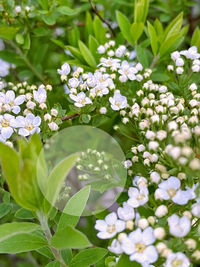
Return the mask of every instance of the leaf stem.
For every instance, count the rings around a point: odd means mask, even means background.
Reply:
[[[46,217],[43,213],[38,211],[37,213],[38,219],[42,228],[46,238],[49,244],[49,246],[56,260],[60,262],[61,266],[62,267],[67,267],[67,266],[64,261],[61,255],[59,250],[56,249],[50,245],[50,241],[52,237],[52,235],[48,225],[48,222]]]
[[[44,83],[44,81],[43,77],[38,71],[31,63],[24,54],[18,46],[11,40],[12,41],[7,41],[7,43],[11,45],[16,51],[18,54],[24,61],[29,68],[29,69],[33,70],[32,71],[39,80]]]

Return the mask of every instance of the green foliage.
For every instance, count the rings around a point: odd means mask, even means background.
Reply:
[[[70,226],[66,226],[66,227],[62,229],[57,231],[51,239],[51,245],[55,248],[59,249],[72,248],[76,249],[81,248],[85,248],[91,246],[91,243],[90,243],[85,235],[79,231]]]

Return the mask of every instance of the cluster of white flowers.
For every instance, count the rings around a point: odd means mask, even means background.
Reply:
[[[11,67],[11,64],[5,61],[0,58],[0,77],[4,77],[8,75],[10,71],[9,71]],[[5,48],[5,47],[4,43],[2,39],[0,39],[0,51],[4,50]],[[14,65],[13,66],[14,68]]]
[[[64,63],[61,67],[62,68],[57,70],[61,77],[61,80],[67,82],[67,86],[69,97],[73,100],[76,107],[81,108],[87,105],[95,105],[99,108],[99,112],[103,114],[107,113],[107,109],[110,106],[104,107],[99,106],[100,103],[99,98],[104,98],[105,103],[110,103],[111,110],[120,110],[128,106],[127,97],[122,94],[118,88],[116,88],[116,82],[114,81],[119,81],[121,85],[121,83],[125,83],[128,81],[134,81],[141,82],[145,78],[149,77],[151,73],[150,69],[143,70],[143,66],[139,63],[137,64],[134,62],[129,60],[130,54],[127,50],[125,46],[122,45],[116,48],[115,47],[115,42],[111,40],[103,46],[102,45],[98,48],[98,52],[105,55],[100,59],[100,63],[94,73],[90,72],[88,73],[84,72],[81,67],[76,68],[76,69],[72,74],[72,78],[67,78],[71,71],[71,69],[68,63]]]
[[[50,130],[57,130],[58,126],[51,117],[57,117],[58,111],[55,109],[51,109],[51,115],[46,113],[48,109],[47,104],[47,92],[52,90],[52,85],[41,85],[37,88],[35,85],[29,86],[26,82],[15,85],[11,83],[6,84],[2,82],[0,94],[0,141],[8,144],[12,146],[12,141],[11,137],[15,134],[26,137],[36,132],[39,133],[41,129],[42,122],[48,121],[48,126]]]
[[[151,70],[145,70],[140,80],[136,79],[139,83],[139,89],[135,91],[135,96],[126,95],[125,89],[118,90],[114,89],[114,96],[109,98],[112,110],[119,110],[122,118],[122,123],[127,125],[132,132],[132,137],[139,141],[131,148],[132,158],[127,160],[124,164],[128,171],[129,176],[136,175],[133,180],[133,187],[128,188],[128,200],[116,211],[106,216],[105,220],[97,220],[94,228],[100,232],[96,235],[103,239],[112,239],[109,250],[115,254],[120,255],[124,253],[130,256],[130,261],[137,261],[143,266],[151,266],[180,267],[189,267],[191,261],[200,262],[200,241],[199,237],[200,231],[199,221],[200,217],[200,185],[199,181],[200,173],[200,152],[199,148],[200,138],[200,95],[197,84],[190,79],[191,73],[200,71],[200,56],[196,47],[192,47],[187,50],[171,53],[173,65],[168,65],[168,70],[173,71],[177,74],[186,74],[184,89],[179,87],[179,79],[182,75],[174,76],[177,82],[176,89],[181,90],[177,93],[173,93],[173,89],[167,83],[158,84],[150,80]],[[114,54],[110,52],[109,59],[101,59],[101,65],[108,68],[112,71],[117,70],[121,76],[116,76],[114,82],[118,84],[116,78],[121,82],[132,81],[135,74],[130,63],[122,63],[112,56],[117,56],[115,50]],[[135,173],[135,166],[145,166],[145,172]],[[98,51],[103,54],[110,49],[105,46],[100,46]],[[182,241],[181,248],[175,246],[179,237]],[[193,64],[189,69],[189,76],[187,72],[191,59]],[[101,107],[102,113],[106,113],[106,107]],[[113,128],[120,131],[120,125]],[[120,51],[126,51],[122,46]],[[125,93],[126,97],[121,96]],[[143,69],[141,65],[140,71]]]

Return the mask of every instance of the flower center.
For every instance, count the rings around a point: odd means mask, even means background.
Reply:
[[[8,122],[6,119],[3,119],[1,122],[2,127],[6,127],[10,126],[9,120]]]
[[[171,189],[167,189],[169,190],[167,191],[169,195],[171,198],[175,196],[176,194],[176,190],[173,188],[169,188]]]
[[[86,100],[84,99],[83,98],[80,102],[81,104],[85,104]]]
[[[110,65],[113,63],[109,60],[108,62],[107,60],[107,64]]]
[[[116,101],[115,104],[116,106],[120,107],[120,102]]]
[[[128,70],[124,70],[124,72],[127,76],[129,72]]]
[[[108,233],[113,234],[111,233],[115,232],[116,229],[115,225],[108,225],[107,230]]]
[[[178,259],[174,259],[172,262],[172,267],[177,267],[182,266],[182,262],[183,264],[182,260]]]
[[[27,123],[27,125],[25,127],[26,130],[30,131],[34,129],[34,128],[33,124]]]
[[[138,202],[139,201],[144,199],[143,198],[146,196],[143,194],[139,194],[137,197]]]
[[[11,101],[10,104],[11,107],[14,106],[14,101]]]
[[[143,253],[144,249],[145,251],[146,245],[144,243],[138,242],[137,244],[136,242],[135,248],[136,246],[136,251],[139,253]]]
[[[100,78],[100,81],[103,82],[105,81],[105,78],[101,77],[103,78]]]

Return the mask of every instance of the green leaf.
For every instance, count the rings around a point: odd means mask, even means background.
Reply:
[[[3,171],[11,193],[16,202],[23,207],[30,210],[36,210],[40,208],[43,197],[39,188],[37,181],[36,169],[36,165],[41,148],[41,142],[39,136],[35,133],[30,139],[28,143],[21,138],[20,145],[20,153],[18,154],[15,150],[4,144],[0,142],[0,158]]]
[[[63,183],[71,169],[72,169],[79,154],[77,153],[69,156],[63,160],[58,164],[56,166],[51,172],[48,178],[46,189],[45,199],[52,205],[53,207],[57,199],[61,189],[63,185]],[[50,213],[51,208],[48,204],[46,212]],[[49,209],[50,207],[50,211]]]
[[[30,39],[30,34],[26,34],[24,43],[23,48],[28,50],[29,49],[30,49],[31,40]]]
[[[83,56],[82,55],[79,50],[79,49],[76,48],[68,45],[69,46],[65,46],[65,48],[69,50],[74,57],[78,59],[84,63],[86,63]]]
[[[48,25],[54,25],[56,22],[57,17],[56,16],[54,13],[50,13],[52,14],[47,14],[42,16],[43,21]]]
[[[78,192],[70,198],[65,207],[59,221],[58,226],[58,231],[64,228],[68,225],[72,226],[76,226],[82,213],[84,209],[86,204],[89,197],[90,191],[90,186],[87,186],[83,188]]]
[[[5,203],[1,203],[0,206],[0,218],[4,217],[5,216],[10,212],[11,208],[11,206],[10,205]]]
[[[158,37],[159,35],[159,39],[161,39],[163,38],[161,38],[164,32],[162,23],[156,18],[156,20],[154,22],[154,27],[156,31],[157,35]],[[158,40],[160,41],[162,40]]]
[[[144,23],[140,22],[136,23],[138,22],[134,22],[131,26],[130,30],[132,37],[134,41],[134,43],[137,42],[141,35],[142,35],[144,27]]]
[[[75,15],[79,12],[76,10],[74,10],[67,6],[61,6],[56,9],[56,10],[60,13],[64,15],[73,16],[71,15]]]
[[[138,262],[134,261],[130,261],[129,256],[125,254],[123,254],[120,258],[116,266],[117,267],[141,267],[141,266]]]
[[[148,31],[150,38],[151,45],[154,56],[158,55],[157,54],[158,48],[158,38],[155,30],[153,26],[148,22]]]
[[[95,37],[98,41],[100,44],[104,44],[107,41],[105,36],[107,31],[107,28],[103,26],[103,24],[101,20],[100,21],[99,17],[95,16],[93,23],[93,28],[95,36]]]
[[[160,82],[168,81],[170,78],[168,75],[162,72],[154,72],[151,74],[151,78],[153,81]]]
[[[80,40],[79,39],[78,45],[79,43],[79,48],[81,52],[81,53],[85,60],[88,64],[90,66],[94,68],[95,68],[97,64],[96,63],[95,59],[90,51],[84,43]]]
[[[35,234],[35,232],[42,229],[39,225],[32,223],[27,223],[23,222],[19,223],[15,222],[13,223],[8,223],[1,225],[0,226],[0,253],[17,253],[29,251],[37,249],[47,245],[47,243],[42,236]]]
[[[98,49],[99,44],[97,40],[96,41],[96,37],[95,39],[92,35],[89,35],[89,48],[91,52],[95,58],[98,58],[97,47]]]
[[[196,27],[196,28],[192,36],[191,42],[191,46],[197,46],[197,48],[200,48],[200,31],[199,27]]]
[[[93,35],[93,23],[91,14],[88,12],[86,14],[86,20],[85,35],[85,39],[87,40],[90,35]]]
[[[55,233],[53,237],[51,238],[51,242],[50,242],[52,246],[58,249],[73,248],[75,249],[88,247],[91,245],[87,238],[84,234],[79,231],[75,229],[70,226],[67,226],[67,227]]]
[[[18,29],[13,27],[5,26],[1,25],[3,26],[0,26],[0,37],[1,37],[8,40],[12,40],[15,36],[18,30]]]
[[[33,213],[29,210],[27,210],[23,208],[20,209],[16,211],[18,212],[15,213],[15,217],[19,219],[33,219],[34,217]]]
[[[127,17],[119,11],[116,12],[117,20],[118,23],[123,36],[124,36],[124,37],[130,44],[134,44],[134,39],[132,37],[131,32],[130,34],[131,25]]]
[[[139,62],[146,68],[149,66],[148,57],[147,59],[146,49],[138,45],[136,51],[137,49],[137,57]]]
[[[166,40],[171,37],[171,36],[176,34],[180,31],[183,21],[183,12],[181,12],[167,27],[164,33],[164,39]]]
[[[134,9],[134,22],[141,22],[145,23],[148,11],[149,4],[149,0],[135,0]]]
[[[170,53],[173,49],[174,51],[174,45],[180,41],[181,41],[182,37],[182,34],[181,33],[177,33],[173,35],[163,42],[160,47],[160,51],[159,52],[161,57],[165,55]]]
[[[23,35],[19,33],[18,35],[17,33],[15,38],[17,43],[19,44],[23,44],[24,43],[24,39]]]
[[[47,267],[60,267],[60,263],[58,261],[55,261],[51,262],[44,266]]]
[[[96,263],[104,257],[108,252],[106,249],[102,248],[91,248],[80,252],[77,254],[75,256],[72,260],[69,266],[70,267],[81,267],[79,266],[85,267],[89,267],[94,264]]]

